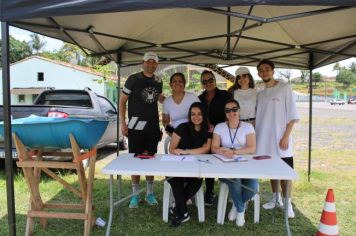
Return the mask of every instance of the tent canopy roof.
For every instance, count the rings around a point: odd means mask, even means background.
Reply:
[[[87,1],[39,0],[35,1],[21,0],[2,0],[1,18],[8,21],[11,25],[75,44],[87,49],[94,55],[104,55],[125,65],[139,64],[145,51],[156,51],[162,63],[186,63],[200,65],[211,64],[255,66],[261,58],[269,58],[276,62],[277,67],[287,68],[308,69],[320,67],[341,60],[356,56],[356,9],[354,0],[334,1],[328,0],[320,1],[298,1],[299,6],[293,6],[296,1],[280,0],[235,0],[225,1],[221,0],[173,1],[158,0],[150,2],[140,0],[114,1]]]

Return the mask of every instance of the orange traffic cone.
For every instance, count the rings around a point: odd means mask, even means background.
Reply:
[[[315,236],[337,236],[339,235],[339,231],[337,223],[336,213],[336,209],[334,199],[333,189],[328,189],[328,194],[327,192],[326,200],[323,211],[321,217],[318,231]]]

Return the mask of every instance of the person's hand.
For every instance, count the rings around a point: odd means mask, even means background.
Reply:
[[[230,159],[234,157],[234,151],[228,148],[222,148],[221,152],[221,156],[222,155],[225,157]]]
[[[279,143],[279,147],[283,150],[286,150],[288,147],[289,143],[289,139],[290,138],[286,137],[283,136]]]
[[[184,155],[186,151],[182,149],[174,149],[173,152],[173,154],[178,155]]]
[[[123,135],[127,137],[128,135],[128,127],[126,123],[124,122],[122,122],[121,125],[121,130]]]

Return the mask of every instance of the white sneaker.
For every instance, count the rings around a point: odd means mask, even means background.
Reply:
[[[245,211],[244,211],[240,213],[237,213],[236,221],[236,225],[239,227],[242,227],[245,223],[245,219],[244,217]]]
[[[292,204],[291,203],[291,198],[289,198],[288,201],[288,218],[294,218],[295,216],[295,215]]]
[[[268,210],[271,209],[275,208],[275,203],[273,202],[269,202],[262,205],[263,208]]]
[[[263,208],[269,210],[267,209],[272,209],[276,207],[276,199],[277,193],[273,193],[273,195],[271,201],[262,205]],[[283,199],[280,193],[278,193],[278,206],[281,208],[283,208]]]
[[[232,207],[228,215],[228,217],[229,221],[233,221],[236,220],[237,214],[237,210],[235,206],[234,205],[233,203],[232,206]]]

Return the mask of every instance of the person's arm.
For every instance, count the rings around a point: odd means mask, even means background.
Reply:
[[[256,137],[255,133],[251,133],[246,135],[246,144],[243,148],[239,149],[236,149],[232,152],[234,152],[234,156],[235,155],[252,154],[255,153],[256,149]]]
[[[164,100],[165,100],[165,96],[161,93],[162,94],[159,94],[158,100],[162,105]]]
[[[202,145],[204,146],[198,148],[190,149],[185,150],[186,153],[184,154],[193,155],[201,154],[205,154],[209,153],[211,147],[212,139],[210,138],[206,140],[208,141]]]
[[[166,114],[162,113],[162,123],[165,128],[168,124],[170,124],[170,118],[169,114]]]
[[[170,142],[169,149],[169,153],[173,154],[178,155],[184,154],[184,150],[183,149],[179,149],[178,146],[181,139],[180,135],[179,137],[175,132],[173,132],[171,141]]]
[[[214,153],[222,155],[228,158],[232,158],[234,156],[233,152],[234,151],[230,149],[225,147],[221,147],[221,138],[219,134],[215,133],[213,133],[213,137],[212,141],[211,152]]]
[[[287,125],[286,129],[279,143],[279,147],[283,150],[286,150],[288,148],[289,142],[289,137],[291,133],[295,123],[296,123],[296,120],[291,120]]]
[[[120,117],[121,129],[123,135],[126,136],[128,135],[128,127],[126,123],[126,104],[128,100],[129,96],[121,92],[119,103],[119,113]]]

